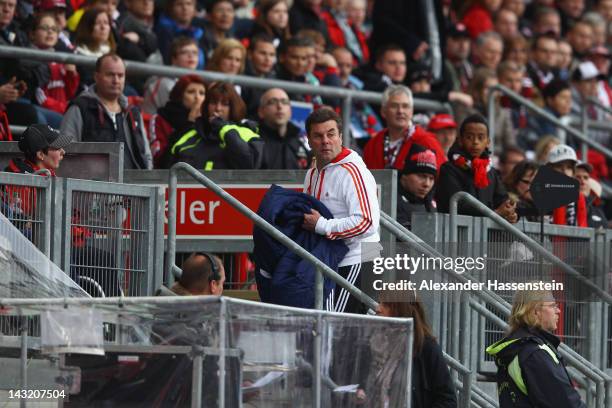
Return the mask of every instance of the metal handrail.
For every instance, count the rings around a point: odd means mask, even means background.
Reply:
[[[605,401],[612,401],[612,377],[584,358],[575,351],[565,344],[561,344],[558,350],[561,355],[566,359],[568,363],[574,367],[581,373],[595,382],[598,396],[598,407],[604,407]],[[472,298],[469,301],[470,307],[504,329],[508,327],[507,323],[488,309],[473,299],[476,299],[486,302],[491,306],[496,308],[505,318],[509,317],[511,310],[511,306],[508,302],[489,290],[484,289],[471,293]],[[415,235],[387,214],[381,211],[381,226],[386,228],[389,231],[397,238],[403,241],[414,243],[412,240]],[[479,281],[466,273],[460,275],[448,270],[442,270],[451,276],[461,282],[466,282],[469,280],[473,282]],[[420,244],[423,249],[425,254],[429,256],[442,256],[439,252],[435,250],[421,240]],[[605,399],[599,403],[600,394]]]
[[[607,113],[612,115],[612,108],[609,107],[605,105],[600,101],[595,98],[591,97],[590,97],[586,99],[586,102],[593,105],[606,112]]]
[[[176,224],[177,188],[178,172],[183,171],[209,189],[253,222],[272,237],[284,245],[290,250],[313,265],[317,268],[315,288],[315,305],[318,309],[322,309],[323,301],[323,283],[322,274],[335,282],[371,309],[376,311],[379,304],[362,291],[353,285],[332,269],[270,224],[203,174],[187,163],[179,162],[171,167],[169,179],[168,222],[168,233],[166,267],[168,275],[168,287],[172,284],[174,271],[181,271],[175,264],[176,242]]]
[[[609,158],[612,158],[612,150],[595,141],[589,139],[587,135],[564,123],[529,100],[523,97],[504,86],[498,84],[489,88],[488,92],[488,111],[489,133],[491,141],[491,145],[494,146],[495,130],[495,96],[496,91],[500,92],[515,101],[523,105],[537,115],[546,119],[551,122],[556,126],[564,130],[584,143],[597,150]]]
[[[457,226],[458,204],[460,201],[464,201],[483,215],[491,219],[502,228],[515,236],[524,242],[528,247],[575,279],[585,285],[599,296],[601,300],[605,301],[609,304],[612,304],[612,296],[571,267],[547,250],[539,243],[515,227],[494,211],[489,208],[465,191],[460,191],[453,195],[450,201],[450,207],[449,211],[450,217],[450,230],[449,237],[451,244],[457,244]]]
[[[580,119],[574,116],[575,117],[570,117],[570,124],[580,126],[584,126],[588,129],[589,128],[599,130],[603,130],[612,131],[612,123],[597,121],[588,120],[588,118],[584,123],[584,119]],[[604,182],[600,182],[604,197],[612,197],[612,187]],[[581,157],[585,157],[584,155]]]
[[[361,91],[329,86],[318,86],[282,80],[260,78],[242,75],[230,75],[222,73],[203,70],[195,70],[169,66],[144,63],[126,60],[125,62],[127,73],[135,75],[154,75],[170,77],[177,77],[189,74],[195,74],[208,81],[227,81],[242,86],[260,89],[280,88],[290,93],[314,94],[329,97],[339,98],[343,100],[342,117],[345,126],[350,125],[351,105],[352,101],[362,101],[380,104],[383,96],[379,93],[367,91]],[[96,58],[74,54],[3,45],[0,45],[0,57],[29,59],[40,61],[50,61],[73,64],[90,68],[95,68]],[[430,100],[414,98],[414,109],[439,112],[451,112],[450,105]],[[344,132],[345,144],[349,145],[349,132]]]

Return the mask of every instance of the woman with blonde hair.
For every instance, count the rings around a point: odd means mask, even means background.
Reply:
[[[244,72],[246,56],[246,49],[241,42],[235,39],[223,39],[214,51],[210,60],[207,66],[208,70],[234,75],[242,74]]]
[[[579,408],[586,407],[577,391],[573,388],[571,379],[557,349],[561,340],[552,333],[557,329],[560,310],[551,291],[543,290],[524,290],[515,292],[509,323],[509,332],[506,337],[488,347],[485,352],[494,357],[498,368],[497,379],[500,408],[517,407],[556,407]]]

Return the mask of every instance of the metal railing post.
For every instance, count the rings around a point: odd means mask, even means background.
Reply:
[[[324,310],[324,282],[323,273],[318,266],[315,270],[315,309],[320,310]]]
[[[21,344],[20,367],[20,384],[21,390],[27,390],[28,388],[27,362],[28,356],[28,316],[22,316],[20,320],[21,322]],[[20,398],[20,407],[26,408],[26,398]]]
[[[177,206],[177,173],[171,170],[169,178],[168,195],[168,226],[166,260],[166,266],[165,268],[167,287],[171,287],[174,281],[175,260],[176,254],[176,228]]]
[[[495,87],[491,87],[488,89],[487,108],[487,117],[489,128],[490,147],[492,151],[495,151],[495,128],[496,130],[495,122],[496,100],[497,93]]]
[[[316,317],[316,329],[314,333],[314,341],[313,372],[313,402],[312,407],[321,408],[322,388],[321,378],[322,380],[321,370],[322,338],[323,323],[322,325],[322,316],[319,312]],[[317,275],[321,275],[319,272]]]
[[[343,133],[343,145],[346,147],[351,147],[351,140],[355,138],[351,134],[351,120],[352,98],[349,94],[343,99],[342,106],[342,111]]]
[[[588,135],[588,124],[587,107],[588,101],[585,101],[581,108],[581,131],[583,135]],[[588,146],[583,141],[581,144],[581,160],[585,162],[588,160]]]

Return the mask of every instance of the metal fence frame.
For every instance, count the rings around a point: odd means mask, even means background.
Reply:
[[[91,179],[107,176],[107,179],[98,181],[123,182],[124,160],[124,147],[122,142],[73,142],[65,148],[65,155],[61,166],[56,172],[57,177],[66,177],[84,179]],[[23,152],[19,151],[18,142],[8,141],[2,141],[0,144],[0,169],[5,167],[2,164],[15,157],[23,157]],[[76,156],[80,160],[78,173],[74,168]],[[107,175],[99,174],[101,165],[107,171]],[[99,159],[103,157],[104,161]]]
[[[42,200],[43,206],[43,219],[42,232],[43,246],[37,248],[47,256],[51,258],[52,248],[51,231],[55,229],[57,225],[57,219],[52,216],[52,179],[49,177],[45,177],[38,175],[20,174],[4,172],[0,172],[0,185],[9,185],[35,188],[38,195],[42,189],[44,192],[44,196]]]
[[[157,187],[112,183],[73,179],[59,179],[56,183],[56,197],[62,197],[62,201],[55,204],[55,220],[61,220],[62,228],[54,228],[54,241],[64,243],[61,252],[56,252],[54,261],[68,274],[70,270],[72,247],[71,233],[73,201],[73,192],[79,192],[97,194],[119,195],[126,197],[138,197],[146,200],[146,209],[143,215],[147,226],[145,252],[146,265],[144,294],[151,295],[162,284],[163,268],[163,253],[160,249],[163,244],[163,226],[159,226],[163,218],[163,203],[160,199],[161,193]],[[120,250],[123,241],[129,238],[121,237],[116,244]],[[116,254],[117,267],[122,268],[120,255]]]
[[[328,86],[316,86],[288,81],[259,78],[242,75],[229,75],[216,72],[200,70],[193,70],[162,65],[149,64],[125,60],[127,73],[137,75],[156,75],[170,77],[177,77],[189,74],[195,74],[208,81],[227,81],[242,86],[260,89],[280,88],[290,93],[298,93],[320,95],[324,97],[342,98],[342,122],[349,126],[353,101],[364,101],[379,104],[381,100],[381,94],[367,91],[360,91]],[[73,54],[38,50],[31,48],[25,48],[12,46],[0,45],[0,57],[30,59],[40,61],[51,61],[74,64],[78,66],[83,66],[94,69],[96,58]],[[438,112],[451,112],[450,105],[430,100],[414,98],[414,109]],[[344,145],[350,145],[350,132],[344,132]]]
[[[27,321],[35,310],[41,309],[45,306],[88,306],[101,308],[112,306],[121,308],[132,304],[137,305],[143,302],[150,304],[171,306],[186,303],[220,303],[220,344],[226,344],[227,306],[233,304],[247,306],[252,304],[268,309],[313,316],[316,320],[317,325],[321,329],[324,317],[335,318],[346,318],[346,314],[313,309],[302,309],[284,306],[250,302],[245,300],[210,296],[197,296],[193,297],[146,297],[124,298],[103,298],[27,299],[1,299],[2,306],[28,314],[22,320]],[[314,407],[321,408],[321,392],[323,381],[321,358],[322,337],[320,329],[313,336],[314,362],[313,360],[314,382],[312,388]],[[27,368],[28,364],[28,350],[34,347],[39,339],[29,337],[27,329],[22,331],[20,345],[10,343],[9,347],[20,348],[20,389],[27,390],[28,386]],[[350,319],[365,321],[382,321],[408,325],[408,339],[406,360],[412,363],[412,354],[414,337],[413,330],[414,323],[412,318],[393,318],[364,315],[351,315]],[[194,348],[190,347],[163,346],[149,347],[145,351],[161,353],[164,347],[168,347],[174,353],[194,354],[194,361],[202,362],[203,354],[194,353]],[[412,364],[408,364],[406,382],[406,408],[411,408],[412,384]],[[214,351],[219,357],[219,369],[221,373],[225,372],[225,357],[230,350],[225,347],[220,347]],[[225,375],[221,374],[219,385],[219,407],[225,407]],[[192,393],[191,407],[200,407],[202,394],[200,388],[196,387]],[[120,343],[116,345],[105,343],[105,347],[113,351],[124,351],[128,353],[137,349],[129,348],[129,342],[123,350]],[[200,385],[202,372],[201,368],[194,365],[193,374]],[[453,360],[453,367],[460,372],[467,372],[465,368]],[[468,380],[465,384],[470,385]],[[202,348],[212,350],[213,348]]]
[[[456,307],[451,311],[453,319],[459,321],[462,328],[461,332],[454,334],[461,339],[446,350],[462,364],[466,367],[477,369],[477,360],[479,355],[484,353],[484,349],[478,349],[478,345],[471,341],[470,331],[478,330],[474,323],[477,319],[469,317],[474,313],[483,316],[503,330],[507,329],[507,323],[487,307],[491,307],[506,319],[510,313],[511,305],[496,294],[486,289],[469,295],[463,294],[462,300],[452,299],[461,307]],[[591,398],[587,403],[588,407],[591,401],[596,407],[601,408],[608,407],[612,398],[612,377],[566,345],[562,343],[558,350],[566,360],[569,366],[573,367],[569,374],[580,383],[586,384],[587,394]],[[442,254],[386,214],[381,213],[381,226],[387,229],[400,240],[419,246],[421,251],[428,256],[435,257],[442,257]],[[464,283],[468,281],[476,282],[479,280],[468,273],[460,275],[446,271],[447,275],[452,276],[456,281]],[[469,228],[471,217],[457,216],[457,225],[463,225]],[[449,231],[441,228],[442,224],[449,225],[441,218],[449,216],[444,214],[437,222],[436,231]],[[592,381],[595,386],[595,391],[591,392],[591,387],[585,379]],[[423,214],[418,214],[419,219],[426,220]],[[440,214],[429,214],[428,216],[440,217]]]

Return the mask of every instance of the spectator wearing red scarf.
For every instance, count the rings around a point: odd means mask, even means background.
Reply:
[[[510,222],[515,223],[518,218],[516,211],[516,204],[508,199],[508,195],[497,171],[492,167],[488,146],[490,142],[488,124],[485,118],[479,114],[473,114],[465,119],[461,125],[456,146],[449,151],[449,161],[441,167],[439,179],[436,188],[436,201],[439,212],[448,213],[452,196],[461,190],[467,192]],[[467,205],[460,205],[458,209],[460,214],[483,216],[480,212]]]

